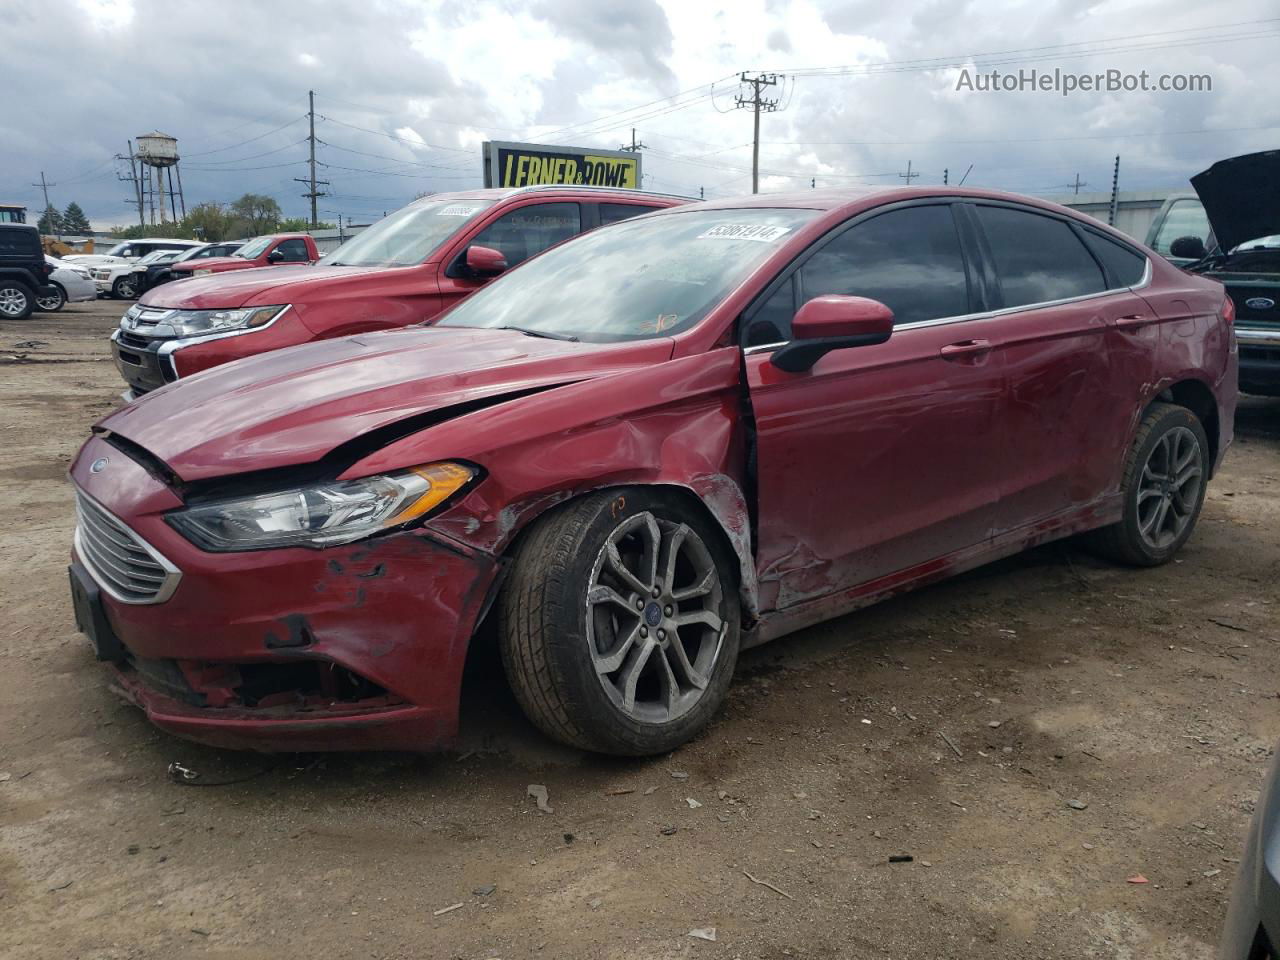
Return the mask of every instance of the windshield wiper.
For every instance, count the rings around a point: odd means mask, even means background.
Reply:
[[[509,325],[494,328],[492,329],[510,330],[519,332],[527,336],[571,342],[579,342],[579,337],[571,335],[562,334]]]

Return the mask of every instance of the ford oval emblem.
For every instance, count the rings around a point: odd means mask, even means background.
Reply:
[[[90,467],[90,472],[93,474],[99,474],[107,467],[109,460],[105,457],[101,457],[93,461]]]
[[[1256,297],[1245,300],[1245,306],[1252,310],[1268,310],[1276,307],[1276,301],[1272,299],[1264,297]]]

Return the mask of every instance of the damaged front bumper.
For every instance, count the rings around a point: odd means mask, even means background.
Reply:
[[[161,603],[116,596],[87,574],[83,543],[73,553],[72,587],[80,626],[115,673],[115,689],[144,710],[155,725],[179,736],[216,746],[271,751],[311,751],[361,749],[433,750],[447,745],[456,736],[462,672],[471,636],[489,602],[498,567],[495,558],[423,527],[324,550],[297,548],[233,554],[204,553],[176,533],[162,517],[181,502],[169,488],[104,440],[94,438],[71,468],[76,486],[181,572],[176,588]],[[110,468],[93,475],[89,465],[107,459]]]

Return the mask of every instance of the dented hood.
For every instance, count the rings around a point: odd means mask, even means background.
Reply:
[[[438,327],[401,329],[314,343],[268,353],[215,368],[167,386],[105,417],[94,429],[110,431],[140,445],[167,464],[184,482],[316,461],[340,445],[407,418],[466,403],[584,380],[670,359],[673,342],[664,339],[618,344],[585,344],[530,337],[514,331]]]
[[[1229,251],[1240,244],[1266,236],[1280,234],[1280,150],[1270,150],[1221,160],[1190,180],[1203,204],[1215,237],[1222,250]]]

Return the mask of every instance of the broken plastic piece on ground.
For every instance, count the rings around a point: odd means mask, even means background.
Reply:
[[[554,812],[548,801],[548,793],[547,789],[544,785],[536,784],[531,784],[527,786],[527,795],[535,799],[537,807],[541,812],[549,814]]]
[[[695,928],[689,931],[688,936],[695,938],[713,942],[717,940],[716,927],[707,927],[705,928]]]
[[[1139,873],[1127,878],[1127,882],[1131,884],[1147,884],[1149,881],[1145,876]]]

